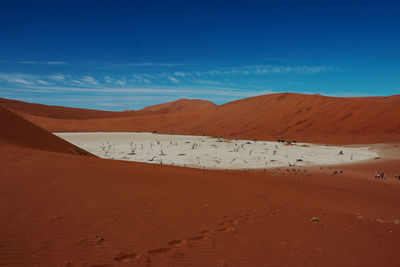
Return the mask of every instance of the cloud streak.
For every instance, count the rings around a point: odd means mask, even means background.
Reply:
[[[83,77],[82,77],[81,81],[88,84],[94,85],[98,85],[98,83],[94,77],[89,76],[85,76]]]
[[[168,79],[172,82],[176,84],[177,83],[179,83],[179,80],[174,77],[168,77]]]
[[[17,73],[0,73],[0,81],[12,84],[19,84],[30,85],[34,84],[34,81],[33,81],[35,77],[33,75]]]
[[[194,85],[204,84],[213,85],[217,85],[236,86],[238,82],[244,79],[265,81],[266,78],[274,75],[313,75],[324,72],[332,72],[341,70],[332,66],[309,66],[305,65],[293,66],[255,65],[244,66],[206,70],[162,72],[140,73],[135,73],[131,75],[119,75],[116,77],[110,74],[104,75],[71,75],[58,73],[50,75],[36,75],[17,73],[0,73],[0,81],[18,84],[32,84],[49,85],[55,82],[63,85],[96,86],[108,85],[117,87],[122,86],[160,84],[168,84],[175,85],[179,84]],[[27,61],[23,64],[36,64]],[[59,62],[53,62],[50,64],[59,64]],[[151,65],[155,63],[142,63]]]
[[[298,65],[294,66],[256,65],[240,66],[208,69],[192,67],[176,67],[170,71],[149,69],[141,69],[142,72],[130,71],[121,72],[117,71],[91,71],[57,72],[42,74],[10,73],[0,72],[0,93],[6,96],[44,96],[54,99],[58,97],[75,97],[75,99],[86,97],[98,106],[105,106],[111,104],[119,105],[132,97],[136,99],[142,98],[149,102],[162,97],[163,101],[167,99],[174,99],[183,97],[190,98],[201,98],[225,102],[256,95],[280,92],[286,86],[278,86],[292,81],[292,78],[328,72],[340,71],[340,69],[332,66],[318,66]],[[143,63],[146,67],[154,66],[154,63]],[[38,64],[36,62],[23,64]],[[100,97],[106,98],[95,101]],[[116,102],[110,100],[116,98]]]
[[[31,61],[27,60],[29,61],[19,61],[16,63],[23,64],[38,64],[55,65],[64,65],[68,63],[61,61]]]

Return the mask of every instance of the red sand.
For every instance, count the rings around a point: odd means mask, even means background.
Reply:
[[[40,104],[28,103],[20,101],[8,99],[0,98],[0,105],[5,107],[18,113],[25,113],[34,115],[38,116],[54,118],[59,119],[74,119],[78,120],[98,118],[104,118],[121,117],[133,115],[134,111],[115,112],[94,110],[77,108],[73,108],[56,106],[52,106]]]
[[[198,103],[186,102],[172,102],[162,108],[152,112],[148,110],[137,111],[128,115],[113,118],[81,119],[57,119],[50,115],[43,114],[39,116],[35,113],[22,109],[25,118],[52,132],[68,132],[75,131],[84,132],[107,131],[151,131],[155,130],[160,133],[207,135],[246,139],[271,140],[283,139],[317,143],[340,144],[385,143],[400,142],[400,96],[384,97],[349,98],[328,97],[317,95],[305,95],[285,93],[259,96],[228,103],[217,107],[207,104],[208,108],[197,108]],[[186,107],[196,103],[195,108]],[[176,103],[180,103],[181,108],[176,108]],[[201,107],[205,106],[204,102],[200,103]],[[126,115],[125,111],[120,114]]]
[[[61,139],[45,130],[27,121],[21,117],[0,106],[0,119],[1,123],[0,134],[0,144],[8,144],[35,149],[74,154],[90,155],[91,154]]]
[[[108,160],[56,152],[53,148],[60,140],[1,108],[1,120],[7,122],[7,127],[1,126],[0,138],[0,265],[9,266],[273,266],[328,266],[400,266],[400,223],[400,182],[391,176],[400,169],[399,145],[389,144],[374,146],[383,152],[382,159],[355,165],[328,167],[296,168],[296,172],[283,168],[264,171],[213,171]],[[373,175],[374,170],[383,171],[389,176],[386,182],[374,180]],[[43,138],[40,147],[35,147],[26,129]],[[344,175],[332,175],[333,169],[344,169]],[[179,114],[184,118],[200,114],[195,112]],[[320,221],[312,221],[312,217],[318,217]]]
[[[175,101],[174,101],[146,107],[142,110],[151,111],[158,111],[161,113],[170,113],[175,112],[190,111],[206,109],[213,109],[217,107],[218,106],[209,101],[202,100],[196,99],[191,100],[187,99],[180,99]]]

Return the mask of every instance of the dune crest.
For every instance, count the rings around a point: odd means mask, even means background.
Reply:
[[[0,143],[10,145],[34,149],[72,154],[91,155],[91,154],[69,143],[47,131],[0,106],[0,116],[1,126]]]
[[[209,101],[197,99],[178,99],[178,100],[170,102],[154,105],[146,107],[142,110],[149,111],[158,111],[162,113],[182,112],[198,110],[211,109],[213,109],[217,107],[217,105]]]
[[[85,117],[86,111],[80,110],[80,119],[69,118],[59,119],[50,114],[39,116],[29,108],[19,108],[25,118],[52,132],[150,132],[155,130],[160,133],[219,136],[232,139],[269,140],[274,141],[278,139],[293,140],[302,142],[336,144],[391,143],[400,142],[400,107],[399,96],[381,97],[330,97],[319,95],[308,95],[289,93],[280,93],[252,97],[230,102],[220,106],[201,100],[180,100],[149,107],[139,111],[131,112],[116,112],[116,117],[102,117],[81,119]],[[58,107],[61,111],[64,107]],[[33,104],[24,103],[28,106]]]

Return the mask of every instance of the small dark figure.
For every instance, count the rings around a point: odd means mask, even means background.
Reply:
[[[343,170],[340,170],[340,174],[343,174]]]
[[[336,169],[333,173],[335,176],[337,174],[337,170]]]

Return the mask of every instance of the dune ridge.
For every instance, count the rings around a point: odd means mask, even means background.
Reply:
[[[217,105],[209,101],[198,99],[179,99],[174,101],[155,105],[149,106],[142,109],[142,110],[147,111],[157,111],[161,113],[184,112],[198,110],[209,109],[213,109],[217,107]]]
[[[289,93],[280,93],[251,97],[231,102],[218,106],[206,102],[194,102],[183,100],[152,106],[136,112],[116,112],[124,115],[113,117],[102,117],[81,119],[86,116],[81,114],[79,119],[64,118],[66,119],[55,118],[49,113],[42,112],[41,116],[27,108],[20,107],[21,116],[52,132],[98,132],[111,131],[126,132],[155,131],[168,134],[182,134],[220,136],[233,139],[237,138],[244,139],[273,140],[282,139],[316,143],[338,144],[387,143],[400,142],[400,96],[380,97],[330,97],[319,95],[308,95]],[[207,108],[198,108],[198,103],[202,106]],[[79,110],[83,114],[87,111]]]
[[[4,144],[17,146],[21,147],[41,150],[64,153],[70,154],[91,155],[91,154],[54,135],[8,110],[5,108],[0,106],[0,119],[1,123],[0,134],[0,143]]]

